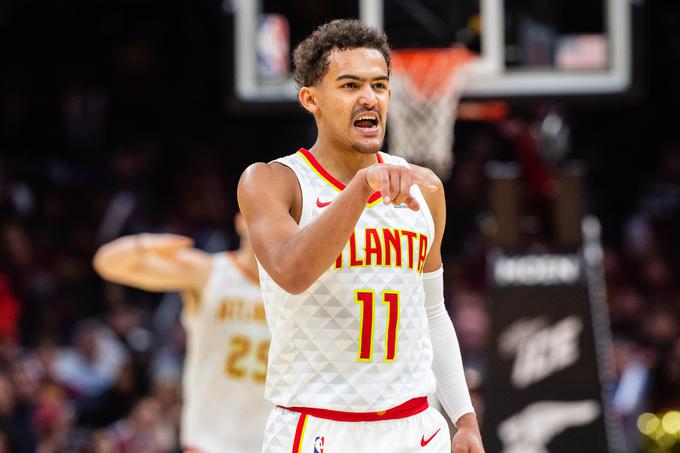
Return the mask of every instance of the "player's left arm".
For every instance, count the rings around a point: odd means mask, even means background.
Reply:
[[[425,301],[433,350],[433,369],[437,382],[437,396],[446,412],[458,429],[452,439],[452,453],[483,453],[482,440],[466,382],[459,345],[453,325],[444,304],[441,246],[446,219],[446,208],[444,191],[441,183],[438,179],[438,191],[423,193],[434,221],[435,235],[433,243],[424,265],[424,285],[426,296]]]

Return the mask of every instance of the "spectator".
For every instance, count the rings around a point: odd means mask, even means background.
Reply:
[[[73,347],[64,349],[57,355],[54,365],[55,378],[78,397],[87,398],[97,397],[101,395],[112,386],[126,360],[124,349],[111,333],[109,329],[92,320],[87,320],[80,323],[75,330]]]
[[[148,397],[141,400],[136,404],[128,416],[113,425],[112,431],[120,452],[125,453],[159,453],[168,452],[176,448],[176,434],[171,431],[162,416],[159,401],[152,397]]]

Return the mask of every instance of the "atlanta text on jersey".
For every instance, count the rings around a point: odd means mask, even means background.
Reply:
[[[348,253],[342,252],[336,259],[334,269],[375,266],[384,267],[406,268],[422,272],[428,249],[428,236],[422,233],[394,228],[366,228],[352,233],[348,243]],[[357,237],[363,238],[363,248],[358,244]]]
[[[226,298],[221,300],[216,310],[216,315],[219,320],[227,320],[254,321],[256,322],[266,323],[264,306],[262,303],[254,303],[251,301],[235,298]]]

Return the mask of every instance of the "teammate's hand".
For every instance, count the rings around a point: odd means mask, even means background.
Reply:
[[[414,165],[407,167],[399,165],[387,164],[374,164],[363,170],[363,175],[366,183],[373,192],[380,191],[385,204],[389,204],[400,205],[405,203],[409,208],[415,211],[420,210],[420,205],[416,198],[413,197],[410,191],[411,186],[415,184],[419,186],[422,191],[431,192],[437,191],[440,183],[438,178],[430,169]]]
[[[452,448],[452,453],[484,453],[484,450],[476,418],[474,414],[465,414],[457,421],[457,431],[453,437],[451,442]]]
[[[177,252],[194,246],[194,242],[191,238],[179,235],[166,233],[156,234],[142,233],[135,238],[135,242],[140,251],[147,253],[153,253],[161,255],[173,255]]]

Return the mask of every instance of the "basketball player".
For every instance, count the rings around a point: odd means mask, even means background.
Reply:
[[[267,164],[255,163],[243,173],[239,185],[239,204],[249,229],[254,250],[260,264],[260,274],[267,319],[272,335],[265,396],[276,405],[267,421],[263,452],[343,453],[350,452],[484,452],[464,376],[457,339],[444,305],[440,247],[445,221],[445,202],[442,184],[430,170],[410,165],[400,158],[381,153],[390,93],[390,55],[385,35],[354,20],[338,20],[320,27],[296,48],[294,56],[300,104],[314,116],[319,133],[313,146]],[[435,391],[458,430],[451,440],[443,416],[427,405],[426,396]]]
[[[187,333],[187,352],[183,374],[183,402],[181,440],[185,451],[205,453],[251,453],[261,451],[263,428],[273,406],[262,397],[270,335],[266,325],[255,259],[250,248],[247,230],[241,216],[237,215],[235,222],[241,241],[237,251],[212,255],[195,248],[190,238],[169,234],[143,234],[119,238],[101,247],[94,258],[94,267],[104,279],[149,291],[181,291],[184,302],[182,321]]]

